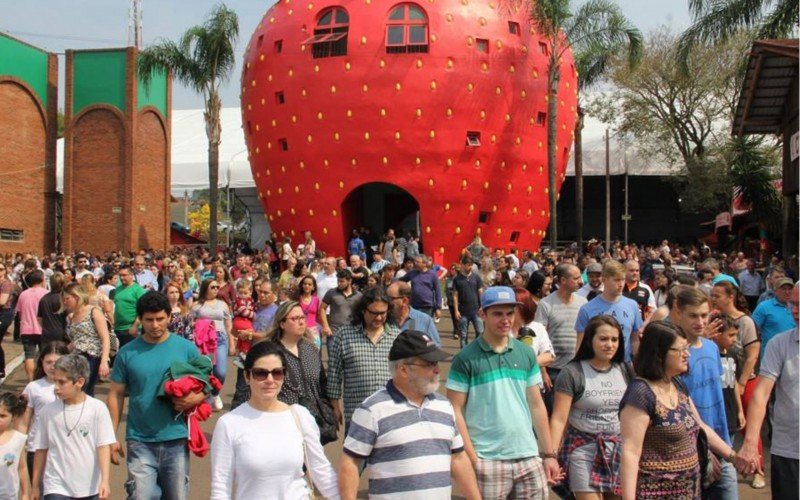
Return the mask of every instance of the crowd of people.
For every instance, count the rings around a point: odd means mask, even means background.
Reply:
[[[189,498],[189,453],[211,457],[211,498],[356,498],[361,474],[368,474],[370,498],[449,498],[454,487],[468,499],[547,498],[551,490],[565,498],[738,498],[738,473],[746,476],[752,488],[771,487],[774,499],[796,498],[798,491],[798,307],[797,260],[719,254],[704,246],[600,244],[537,252],[486,248],[478,235],[452,262],[433,262],[413,232],[375,236],[355,229],[343,256],[324,252],[308,231],[296,248],[290,237],[257,251],[244,247],[212,254],[202,247],[99,255],[8,255],[0,261],[0,341],[10,328],[22,344],[27,385],[21,394],[0,392],[0,498]],[[442,312],[449,312],[458,347],[454,356],[442,349]],[[110,491],[110,466],[126,462],[128,477],[123,491]],[[232,401],[220,397],[230,364],[237,371]],[[342,455],[335,470],[322,446],[342,440]],[[768,482],[761,440],[764,430],[773,435]],[[214,426],[210,444],[200,422],[227,409]],[[452,358],[444,389],[440,392],[440,363]],[[109,385],[105,402],[94,397],[98,384]],[[127,406],[124,443],[115,438]],[[6,361],[0,348],[1,379]]]

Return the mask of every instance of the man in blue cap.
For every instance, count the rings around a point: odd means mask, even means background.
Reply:
[[[547,413],[539,389],[542,378],[534,353],[529,347],[511,336],[516,309],[519,304],[511,287],[489,287],[483,295],[479,314],[485,325],[482,335],[462,349],[453,360],[446,386],[448,396],[453,406],[466,453],[475,468],[479,487],[483,498],[513,498],[545,499],[549,496],[547,482],[557,480],[561,474],[556,458],[556,452],[550,441]]]

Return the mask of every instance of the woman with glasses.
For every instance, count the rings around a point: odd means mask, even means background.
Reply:
[[[245,378],[250,390],[248,401],[219,419],[214,430],[211,448],[212,471],[211,499],[216,500],[265,498],[308,499],[311,495],[310,486],[304,478],[304,465],[311,481],[325,499],[339,499],[336,475],[322,448],[319,431],[314,419],[307,409],[298,404],[288,405],[280,397],[285,381],[287,362],[284,351],[279,344],[267,341],[256,343],[247,354],[244,365]],[[296,318],[305,317],[296,305],[287,315]]]
[[[224,384],[227,371],[227,357],[234,354],[229,351],[229,346],[234,346],[234,340],[232,336],[232,315],[229,307],[226,302],[218,298],[218,294],[220,287],[219,283],[214,279],[204,279],[201,284],[197,303],[192,307],[191,318],[195,322],[199,319],[213,320],[217,334],[217,348],[213,368],[213,374]],[[214,409],[219,412],[224,406],[217,390],[216,391],[211,402]]]
[[[612,316],[600,315],[590,320],[585,329],[581,344],[573,360],[562,369],[555,383],[554,405],[551,420],[551,441],[554,447],[559,450],[559,463],[566,475],[562,484],[579,500],[593,500],[618,498],[620,493],[619,476],[620,441],[619,404],[630,380],[629,371],[624,363],[624,339],[618,322]]]
[[[333,410],[326,392],[327,377],[323,368],[319,351],[314,344],[314,337],[307,324],[307,317],[299,303],[294,301],[288,301],[280,306],[276,312],[272,327],[267,333],[266,339],[278,343],[286,359],[285,381],[279,399],[288,405],[299,404],[309,410],[323,434],[323,445],[335,439],[336,426],[333,420]],[[330,424],[333,424],[332,435],[330,431]],[[326,418],[331,422],[327,425]]]
[[[8,278],[8,270],[5,264],[0,263],[0,378],[5,378],[5,354],[2,347],[2,340],[9,327],[14,322],[16,300],[20,292],[19,288],[12,280]]]
[[[721,457],[733,457],[735,452],[709,427],[703,423],[679,376],[688,370],[689,344],[683,331],[673,324],[656,320],[646,325],[634,364],[638,378],[630,382],[620,404],[620,422],[622,441],[620,476],[623,499],[657,498],[672,499],[699,499],[701,488],[700,458],[698,452],[698,436],[701,430],[706,434],[709,449]]]

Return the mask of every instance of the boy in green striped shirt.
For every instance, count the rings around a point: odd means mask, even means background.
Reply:
[[[484,333],[458,353],[452,363],[447,382],[447,396],[454,407],[458,429],[464,439],[465,449],[474,467],[483,498],[505,498],[511,495],[517,498],[546,499],[548,495],[547,483],[555,482],[561,475],[554,447],[550,441],[547,413],[539,390],[541,375],[535,354],[530,348],[511,336],[517,303],[513,289],[506,287],[489,287],[483,295],[479,314],[485,325]],[[534,436],[531,421],[537,432]]]

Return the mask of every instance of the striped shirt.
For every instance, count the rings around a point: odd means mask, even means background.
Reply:
[[[360,405],[353,415],[349,431],[344,444],[344,452],[357,459],[365,459],[369,470],[369,498],[374,499],[393,499],[404,498],[445,500],[451,498],[451,456],[464,450],[463,440],[457,429],[452,404],[443,396],[434,392],[425,397],[420,407],[414,404],[398,391],[391,380],[384,387],[377,391]]]
[[[569,303],[564,303],[557,292],[553,292],[539,301],[534,320],[544,325],[549,335],[554,348],[556,358],[551,367],[555,369],[561,369],[573,359],[576,353],[576,346],[577,336],[575,328],[575,323],[581,306],[587,303],[586,298],[577,294],[572,294]]]
[[[335,336],[329,352],[327,390],[329,399],[343,399],[345,426],[349,423],[351,417],[356,408],[366,399],[376,391],[382,388],[391,377],[388,366],[388,357],[390,349],[400,330],[394,325],[386,324],[384,332],[374,344],[367,336],[363,326],[345,326],[338,330]]]

